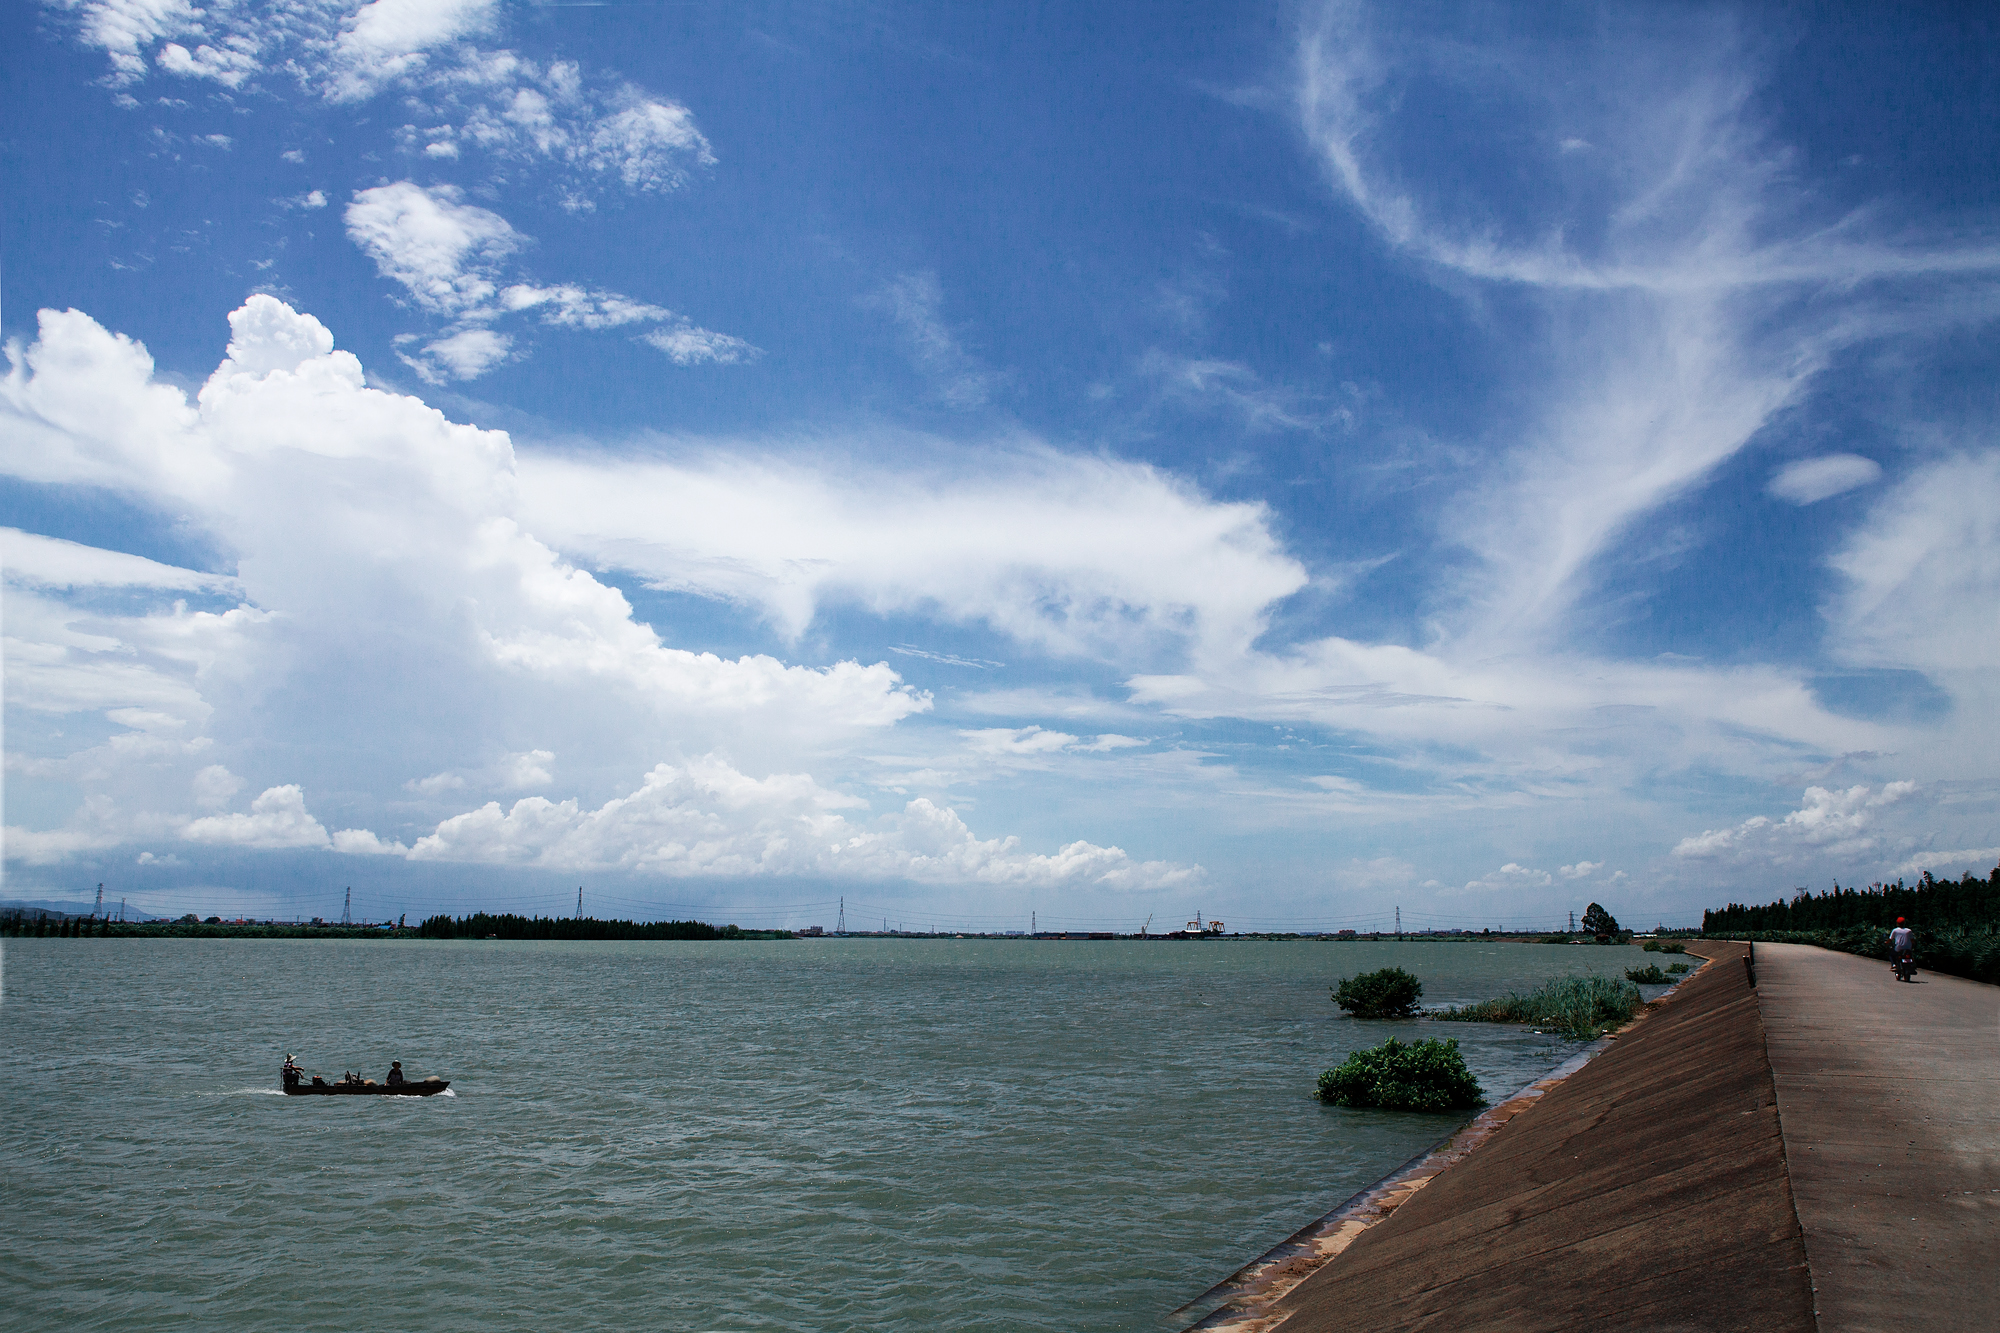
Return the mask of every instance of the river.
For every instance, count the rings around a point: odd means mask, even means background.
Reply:
[[[393,1317],[435,1333],[463,1330],[1160,1330],[1166,1313],[1450,1131],[1455,1120],[1324,1107],[1309,1097],[1319,1071],[1386,1036],[1454,1036],[1494,1100],[1573,1054],[1575,1044],[1508,1026],[1353,1021],[1328,1002],[1339,977],[1395,963],[1424,979],[1426,1004],[1480,999],[1572,971],[1616,972],[1656,957],[1633,948],[1441,943],[825,940],[713,943],[334,942],[275,940],[8,940],[0,962],[0,1233],[0,1327],[110,1330],[327,1328]],[[311,1072],[384,1075],[391,1061],[453,1081],[440,1098],[285,1098],[276,1094],[278,1063],[291,1050]]]

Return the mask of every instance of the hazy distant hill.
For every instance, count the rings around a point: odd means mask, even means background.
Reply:
[[[23,910],[30,913],[45,912],[52,915],[89,917],[94,909],[94,900],[67,901],[49,900],[23,900],[7,898],[0,900],[0,911]],[[159,918],[164,915],[128,901],[125,907],[125,920],[140,921]],[[113,919],[119,915],[116,902],[107,902],[105,910]]]

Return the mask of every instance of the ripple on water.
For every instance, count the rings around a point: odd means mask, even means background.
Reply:
[[[1338,976],[1395,962],[1425,978],[1427,1002],[1475,1000],[1573,969],[1618,973],[1639,951],[1461,944],[1197,944],[840,940],[721,944],[557,944],[54,940],[9,942],[0,1146],[11,1165],[0,1213],[10,1250],[0,1305],[29,1326],[132,1330],[178,1320],[220,1330],[332,1325],[393,1307],[436,1329],[1156,1329],[1160,1316],[1432,1142],[1451,1126],[1426,1117],[1322,1107],[1308,1097],[1317,1073],[1357,1046],[1437,1031],[1417,1022],[1361,1024],[1341,1017],[1326,996]],[[285,1050],[314,1068],[405,1065],[455,1082],[435,1098],[283,1098],[274,1083]],[[1452,1029],[1491,1095],[1528,1083],[1577,1047],[1521,1029],[1466,1025]]]

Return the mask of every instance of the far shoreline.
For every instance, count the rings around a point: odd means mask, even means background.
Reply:
[[[218,918],[129,921],[16,908],[0,909],[0,938],[129,938],[427,940],[434,942],[577,941],[673,942],[739,940],[927,940],[931,941],[1208,943],[1251,942],[1364,943],[1499,943],[1559,946],[1628,946],[1655,939],[1699,940],[1699,932],[1668,931],[1613,940],[1547,932],[1438,931],[1432,932],[1231,932],[1227,933],[1070,931],[845,931],[757,929],[697,922],[640,922],[566,918],[519,919],[533,923],[523,932],[460,930],[445,935],[421,925]]]

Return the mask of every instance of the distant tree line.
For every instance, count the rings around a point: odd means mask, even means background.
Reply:
[[[2000,866],[1986,879],[1967,873],[1958,880],[1936,880],[1926,872],[1915,885],[1878,883],[1864,890],[1838,888],[1816,895],[1801,893],[1790,900],[1756,908],[1736,904],[1704,914],[1704,933],[1734,939],[1803,943],[1884,960],[1889,958],[1888,932],[1897,917],[1904,917],[1917,932],[1916,951],[1920,968],[2000,984]]]
[[[641,922],[587,918],[527,917],[514,914],[481,913],[455,918],[441,913],[425,920],[417,932],[424,937],[442,939],[565,940],[715,940],[753,938],[790,938],[790,931],[744,931],[733,925],[717,926],[696,920]]]
[[[1901,916],[1918,930],[1981,930],[2000,926],[2000,865],[1986,878],[1967,872],[1960,880],[1937,880],[1927,871],[1914,885],[1877,883],[1865,889],[1835,887],[1818,895],[1800,891],[1792,899],[1758,907],[1733,904],[1704,912],[1703,932],[1842,930],[1858,926],[1889,927]]]
[[[194,936],[234,938],[393,938],[544,940],[714,940],[792,938],[788,931],[746,931],[734,925],[718,926],[696,920],[651,922],[543,917],[480,913],[458,918],[443,914],[433,916],[414,929],[261,923],[238,923],[188,916],[176,921],[130,922],[33,910],[10,909],[0,912],[0,937],[171,937]]]
[[[15,937],[74,937],[109,934],[112,924],[109,918],[90,918],[43,911],[31,912],[15,909],[0,913],[0,935]]]
[[[384,926],[307,925],[294,923],[225,921],[213,916],[204,921],[190,914],[176,920],[120,921],[107,917],[96,917],[30,910],[10,909],[0,912],[0,936],[14,937],[207,938],[253,938],[372,939],[409,938],[417,932]]]

